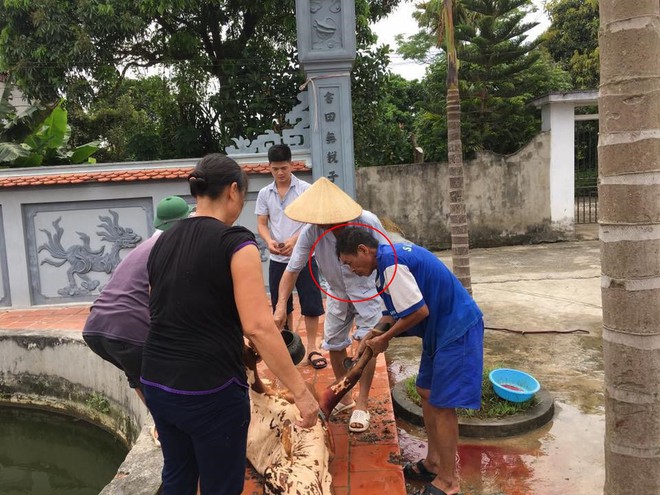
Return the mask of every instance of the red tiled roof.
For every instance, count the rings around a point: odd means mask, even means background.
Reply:
[[[85,183],[120,182],[150,181],[159,180],[177,180],[186,179],[192,170],[191,166],[181,168],[167,168],[101,171],[75,172],[64,174],[25,175],[10,177],[0,177],[0,188],[52,185],[63,185]],[[262,163],[241,164],[249,175],[270,173],[268,162]],[[308,169],[303,161],[293,161],[293,171],[304,171]]]

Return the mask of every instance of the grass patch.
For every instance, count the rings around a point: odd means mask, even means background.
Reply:
[[[98,393],[94,392],[87,397],[86,401],[86,405],[92,409],[98,412],[106,414],[110,412],[110,405],[108,400],[102,395]]]
[[[501,398],[495,393],[489,378],[489,374],[494,368],[484,370],[482,377],[482,394],[481,409],[477,410],[465,409],[457,409],[457,413],[459,417],[467,418],[488,419],[500,418],[517,414],[529,410],[537,404],[536,397],[521,403],[516,403],[505,400]],[[405,384],[407,395],[410,400],[421,407],[421,399],[416,389],[415,383],[417,375],[407,378]]]

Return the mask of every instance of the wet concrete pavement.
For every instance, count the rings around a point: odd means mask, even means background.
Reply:
[[[464,495],[550,495],[571,493],[587,495],[601,493],[604,480],[604,403],[601,334],[600,257],[598,240],[471,250],[471,266],[474,297],[484,312],[486,327],[509,330],[487,330],[485,337],[485,364],[486,368],[511,367],[530,372],[555,398],[556,411],[552,421],[538,430],[520,436],[495,440],[461,439],[459,465]],[[415,339],[399,339],[390,346],[387,355],[391,380],[395,382],[416,373],[419,353],[419,342]],[[403,458],[415,460],[424,456],[426,448],[424,429],[400,423],[400,442]],[[451,267],[451,253],[440,252],[439,257]],[[577,328],[583,332],[563,333]]]

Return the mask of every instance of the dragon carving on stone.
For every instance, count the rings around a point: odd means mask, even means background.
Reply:
[[[48,259],[43,260],[41,264],[48,264],[56,267],[60,267],[68,262],[70,266],[67,271],[69,285],[58,290],[58,294],[67,297],[73,296],[88,295],[100,285],[100,281],[91,279],[87,273],[92,272],[104,272],[108,274],[112,273],[121,260],[119,254],[121,250],[133,248],[143,239],[130,228],[123,228],[118,223],[119,215],[114,211],[108,210],[112,217],[104,216],[99,216],[101,224],[96,226],[101,228],[106,232],[96,232],[101,240],[111,243],[112,247],[109,253],[105,253],[106,245],[97,250],[91,248],[89,235],[81,232],[76,232],[82,241],[83,245],[74,245],[66,249],[62,245],[61,240],[64,230],[60,226],[61,216],[51,223],[55,230],[54,234],[45,229],[40,229],[48,238],[48,242],[43,244],[38,248],[38,252],[45,250],[49,252],[52,257],[59,261]],[[76,282],[75,274],[82,280],[80,288]]]

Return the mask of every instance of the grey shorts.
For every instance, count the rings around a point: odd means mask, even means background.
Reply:
[[[327,311],[324,326],[324,339],[322,345],[323,349],[331,351],[340,351],[348,348],[351,344],[351,340],[350,331],[354,323],[356,328],[351,337],[356,340],[360,340],[381,320],[381,311],[377,312],[369,318],[365,318],[357,312],[353,304],[348,304],[347,314],[344,320]]]

